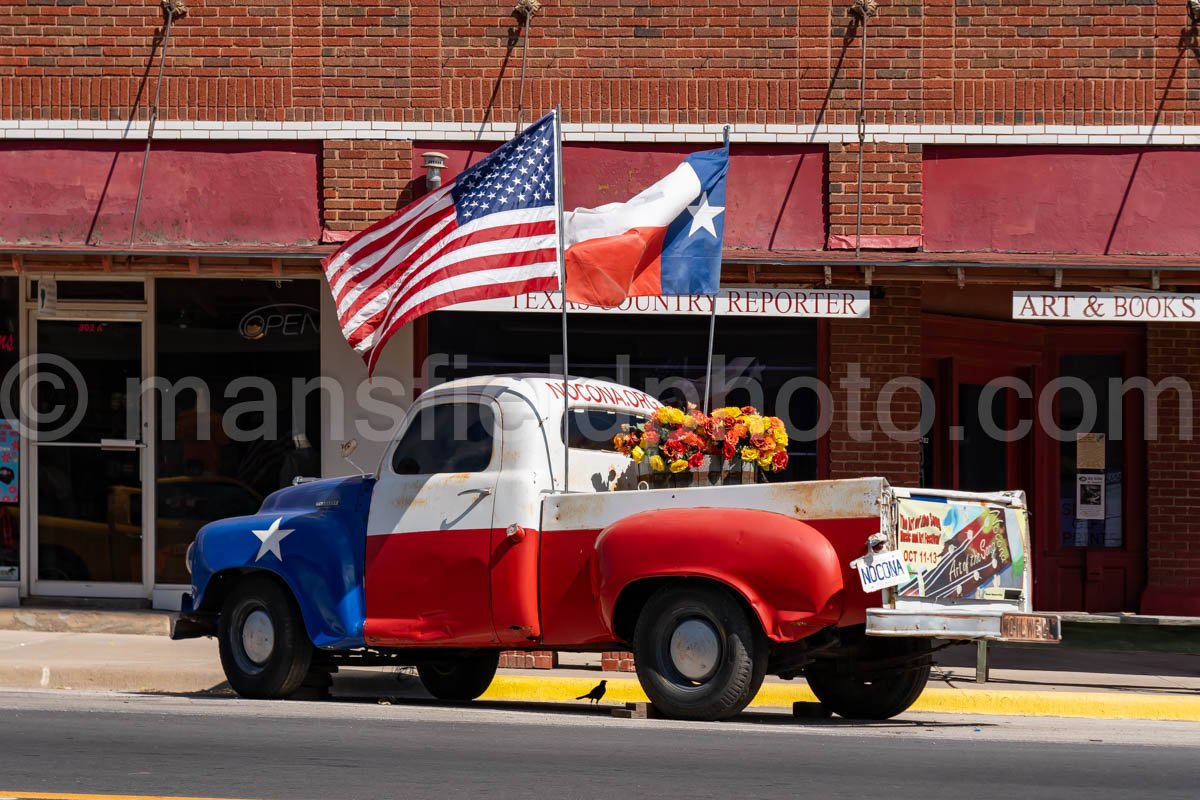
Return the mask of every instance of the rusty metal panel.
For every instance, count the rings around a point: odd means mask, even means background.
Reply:
[[[879,516],[888,484],[881,477],[843,480],[645,490],[612,493],[549,495],[544,502],[542,528],[547,531],[558,530],[602,529],[623,518],[639,512],[667,508],[743,508],[778,513],[798,520],[847,519]]]

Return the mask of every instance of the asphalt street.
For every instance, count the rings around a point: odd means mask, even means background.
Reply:
[[[0,694],[5,720],[0,729],[0,798],[42,793],[165,795],[223,798],[302,798],[617,797],[756,798],[760,797],[985,799],[990,798],[1196,798],[1200,779],[1200,724],[912,714],[884,723],[794,719],[782,713],[749,713],[728,724],[615,720],[604,707],[555,708],[512,704],[437,705],[431,702],[254,702],[234,698],[12,692]]]

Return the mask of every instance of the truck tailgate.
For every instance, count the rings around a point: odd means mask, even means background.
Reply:
[[[1029,518],[1023,492],[973,493],[895,488],[889,522],[887,550],[899,552],[905,570],[896,585],[884,591],[884,607],[867,610],[867,632],[874,635],[1049,642],[1060,640],[1058,616],[1033,613]]]

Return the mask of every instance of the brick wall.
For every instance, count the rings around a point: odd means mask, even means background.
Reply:
[[[250,0],[195,5],[173,28],[162,98],[162,119],[292,122],[325,121],[510,122],[518,104],[516,79],[523,57],[509,5],[483,0],[431,5],[392,0]],[[867,121],[873,124],[1195,125],[1200,77],[1184,34],[1185,4],[1036,0],[889,0],[868,26]],[[528,49],[527,116],[558,103],[573,123],[853,125],[859,100],[861,26],[851,23],[847,0],[751,0],[738,4],[669,0],[640,4],[567,0],[548,4],[532,25]],[[112,120],[147,117],[161,13],[155,3],[110,1],[42,3],[16,1],[0,6],[0,118]],[[379,217],[406,195],[383,175],[409,156],[404,144],[328,142],[324,188],[330,230],[347,230]],[[920,240],[921,144],[869,144],[863,233],[866,247],[916,247]],[[853,247],[855,147],[838,143],[830,146],[829,246]]]
[[[1147,538],[1148,560],[1147,588],[1143,596],[1142,611],[1149,614],[1163,613],[1200,615],[1200,433],[1193,429],[1188,440],[1181,437],[1179,393],[1173,391],[1160,394],[1157,415],[1158,424],[1157,439],[1147,444]],[[1147,378],[1156,383],[1170,377],[1181,377],[1194,389],[1200,386],[1200,331],[1188,325],[1155,324],[1147,326]],[[1194,397],[1191,418],[1195,422],[1195,401]]]
[[[413,144],[406,140],[389,141],[357,139],[353,140],[326,140],[322,156],[323,170],[322,196],[325,225],[329,231],[352,231],[361,229],[392,212],[409,201],[413,195],[413,189],[406,177],[409,172]]]
[[[907,378],[910,385],[919,381],[921,352],[920,319],[921,290],[919,286],[908,284],[888,284],[885,297],[872,300],[870,320],[832,321],[829,325],[830,388],[834,398],[832,425],[828,438],[830,473],[832,479],[879,475],[898,485],[916,485],[919,480],[920,442],[909,434],[909,441],[898,441],[888,436],[876,410],[881,392],[893,378]],[[921,411],[919,396],[909,388],[895,393],[886,405],[894,429],[914,432],[919,426]],[[861,384],[857,398],[846,380]]]
[[[863,151],[862,244],[864,248],[902,248],[919,246],[921,239],[922,144],[868,143]],[[858,170],[857,161],[859,144],[830,144],[828,162],[828,188],[829,248],[854,248],[856,239]]]
[[[508,3],[480,0],[431,5],[386,0],[250,0],[194,5],[173,30],[164,100],[165,118],[249,120],[477,120],[496,94],[495,119],[511,119],[516,104],[514,81],[497,82],[503,65],[511,79],[519,66],[520,48],[505,62],[513,24]],[[1195,124],[1195,58],[1180,45],[1185,23],[1185,3],[1049,1],[1002,3],[986,0],[890,0],[871,23],[867,72],[870,121],[884,123],[1151,124]],[[859,77],[859,30],[850,25],[845,0],[751,0],[738,4],[667,0],[639,4],[565,0],[548,4],[533,26],[527,61],[534,109],[562,103],[568,119],[581,122],[642,122],[853,123]],[[0,6],[0,118],[120,119],[127,115],[141,84],[161,17],[157,4],[99,0],[92,2],[13,2]]]

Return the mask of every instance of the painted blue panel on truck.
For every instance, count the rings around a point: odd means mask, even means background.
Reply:
[[[316,646],[333,650],[363,646],[364,599],[363,584],[366,525],[375,478],[366,476],[315,481],[282,489],[267,497],[258,514],[215,521],[202,527],[190,552],[192,575],[192,600],[194,609],[205,608],[205,593],[214,575],[229,571],[242,573],[258,570],[277,574],[290,588],[301,610],[309,637]]]

